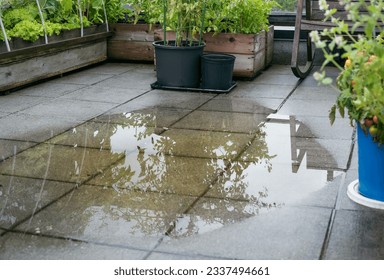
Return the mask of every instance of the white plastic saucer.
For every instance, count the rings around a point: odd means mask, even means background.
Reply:
[[[357,203],[371,208],[380,209],[384,209],[384,202],[368,198],[362,195],[358,192],[358,180],[356,180],[349,184],[347,192],[348,197],[352,200]]]

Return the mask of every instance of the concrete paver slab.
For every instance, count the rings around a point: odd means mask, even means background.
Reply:
[[[36,143],[30,142],[17,141],[7,140],[0,140],[0,162],[7,158],[16,154],[32,146],[36,145]]]
[[[232,162],[231,166],[220,177],[205,196],[219,198],[224,200],[233,199],[248,202],[247,211],[253,208],[255,213],[259,210],[263,210],[275,207],[280,207],[284,205],[309,205],[321,207],[334,207],[338,190],[341,183],[343,173],[331,170],[318,170],[304,166],[297,167],[290,164],[273,164],[242,162]]]
[[[1,121],[0,138],[4,139],[26,141],[39,142],[44,141],[58,134],[63,132],[72,127],[77,125],[82,121],[70,116],[62,117],[54,117],[41,113],[41,116],[35,116],[23,114],[13,114],[2,118]]]
[[[280,114],[291,115],[301,117],[307,116],[314,117],[328,117],[330,108],[334,105],[335,100],[317,100],[315,103],[311,100],[307,100],[299,99],[293,100],[289,99],[282,107],[279,111]]]
[[[0,111],[7,113],[17,113],[24,110],[32,107],[43,102],[45,102],[51,100],[50,98],[41,97],[33,96],[28,96],[11,94],[11,95],[0,96],[1,100],[0,105]]]
[[[198,109],[200,110],[209,111],[230,112],[249,113],[268,114],[276,112],[276,108],[281,104],[282,100],[276,99],[270,99],[262,98],[254,99],[231,97],[219,96],[211,100]],[[271,101],[268,107],[263,106],[263,101]]]
[[[294,85],[266,84],[261,83],[249,82],[243,82],[239,81],[237,87],[231,92],[227,96],[233,98],[245,98],[250,99],[256,101],[260,98],[268,98],[279,99],[284,100],[296,86]],[[256,77],[255,81],[259,79]]]
[[[201,196],[207,191],[219,174],[225,167],[223,160],[204,159],[183,157],[167,156],[160,153],[151,153],[146,151],[128,154],[125,158],[109,168],[106,172],[97,176],[87,183],[95,185],[112,188],[118,190],[123,189],[127,190],[146,191],[156,193],[185,195],[190,196]]]
[[[35,116],[46,116],[58,118],[63,118],[68,117],[75,118],[81,120],[88,120],[99,115],[116,106],[116,103],[96,102],[80,100],[73,100],[62,98],[58,98],[48,102],[42,103],[31,108],[24,110],[23,113]]]
[[[324,237],[326,232],[331,214],[331,209],[305,207],[301,208],[294,208],[288,207],[280,209],[275,209],[254,217],[207,232],[186,238],[180,239],[171,239],[163,241],[157,248],[157,250],[171,253],[184,254],[199,254],[209,256],[225,256],[229,258],[244,259],[319,259]]]
[[[101,87],[97,85],[89,86],[73,92],[65,95],[61,98],[69,99],[90,101],[94,101],[110,103],[114,103],[118,104],[126,102],[144,93],[142,90],[132,89],[122,89],[116,88],[110,89],[112,88]]]
[[[42,97],[53,98],[65,95],[74,91],[80,89],[84,87],[84,85],[66,84],[62,84],[58,83],[56,79],[49,81],[32,86],[22,89],[16,93],[12,93],[12,95],[16,95]]]
[[[292,74],[288,74],[284,75],[278,73],[274,73],[271,71],[268,71],[264,72],[260,75],[253,82],[253,83],[258,84],[279,85],[290,86],[294,86],[298,84],[299,79],[293,75]]]
[[[0,175],[0,225],[1,227],[10,229],[27,218],[32,216],[48,204],[75,188],[75,184],[71,184],[60,182],[25,178],[13,176],[6,176]]]
[[[56,202],[37,214],[29,221],[21,225],[16,229],[35,233],[39,232],[46,235],[60,236],[80,240],[105,244],[122,245],[137,249],[148,250],[153,248],[169,229],[178,215],[185,211],[195,199],[194,197],[146,192],[123,190],[117,191],[113,189],[94,186],[82,186],[69,195]],[[60,220],[53,214],[60,215]]]
[[[337,118],[332,126],[328,117],[299,116],[296,120],[303,124],[296,132],[296,136],[300,137],[309,138],[330,139],[351,140],[353,133],[353,128],[350,124],[349,119],[345,118]]]
[[[41,236],[18,233],[9,233],[0,240],[0,259],[15,260],[98,260],[103,259],[126,260],[128,259],[135,260],[143,259],[147,253],[146,251],[134,250],[126,248],[120,248],[82,242],[45,237]]]
[[[153,107],[141,109],[136,109],[128,105],[123,105],[116,107],[112,109],[106,113],[93,119],[93,121],[107,123],[125,125],[132,125],[132,121],[135,120],[134,124],[138,127],[154,127],[160,129],[165,129],[170,127],[174,123],[180,119],[191,113],[192,111],[188,109],[169,108],[157,107]]]
[[[154,73],[150,74],[145,71],[141,72],[135,71],[129,71],[128,73],[124,73],[105,80],[98,83],[98,85],[102,87],[117,88],[128,89],[126,88],[134,89],[147,90],[151,90],[150,84],[156,81]]]
[[[215,95],[203,93],[189,92],[167,91],[158,90],[154,90],[136,99],[131,102],[130,106],[134,106],[135,109],[143,109],[148,108],[159,107],[179,109],[190,109],[192,110],[196,109],[214,97]]]
[[[79,71],[81,72],[74,72],[57,79],[57,82],[63,84],[68,84],[87,85],[92,85],[108,79],[114,76],[114,75],[109,74],[89,73],[83,72]]]
[[[384,213],[381,211],[356,211],[338,210],[336,213],[330,238],[328,247],[325,255],[325,259],[342,259],[363,260],[367,259],[374,260],[382,260],[384,257],[384,241],[383,243]]]
[[[189,115],[184,118],[180,121],[174,124],[172,127],[177,128],[192,129],[212,131],[234,132],[243,133],[247,133],[251,134],[259,130],[260,124],[266,121],[266,115],[260,114],[240,113],[226,112],[204,111],[196,110]]]
[[[244,149],[252,138],[252,135],[226,132],[216,132],[195,130],[177,129],[169,129],[161,135],[169,138],[171,144],[165,150],[167,154],[171,154],[177,156],[183,156],[218,159],[228,159],[228,160],[236,158]]]
[[[77,183],[81,183],[97,174],[121,158],[125,154],[114,154],[109,151],[105,150],[77,147],[73,147],[48,144],[40,144],[0,163],[0,170],[3,175],[11,175],[32,178],[46,179]]]

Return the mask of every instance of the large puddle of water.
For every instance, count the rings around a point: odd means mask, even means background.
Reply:
[[[313,138],[295,137],[305,126],[290,116],[270,115],[259,126],[257,130],[249,133],[238,133],[170,128],[158,125],[158,115],[148,113],[124,113],[99,118],[83,124],[32,148],[26,150],[0,163],[0,227],[4,229],[16,228],[41,233],[72,237],[98,238],[102,235],[120,231],[133,236],[156,236],[166,234],[175,237],[182,237],[213,230],[232,223],[288,205],[328,205],[319,198],[334,192],[329,187],[332,181],[342,173],[326,166],[336,166],[334,157]]]

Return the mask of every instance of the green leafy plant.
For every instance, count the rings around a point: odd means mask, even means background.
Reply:
[[[353,24],[350,29],[346,22],[337,19],[335,15],[336,10],[330,8],[326,1],[322,0],[319,6],[336,26],[319,33],[314,31],[310,33],[313,42],[323,50],[325,60],[320,71],[313,75],[320,83],[329,85],[333,82],[331,78],[327,77],[324,67],[331,63],[340,69],[340,74],[337,79],[336,86],[340,93],[335,104],[330,111],[331,124],[335,120],[337,110],[343,118],[347,113],[352,123],[356,121],[367,132],[371,133],[373,139],[384,144],[384,30],[382,25],[384,21],[384,5],[383,0],[372,0],[368,3],[364,0],[355,1],[349,0],[344,0],[345,7]],[[341,58],[345,60],[344,66],[340,61],[340,52],[342,53]],[[366,14],[360,12],[366,10]]]
[[[208,6],[208,16],[207,14],[208,22],[207,27],[208,31],[220,32],[241,33],[246,34],[257,33],[263,30],[268,30],[269,22],[268,17],[274,7],[278,7],[279,6],[277,2],[270,0],[210,0]]]

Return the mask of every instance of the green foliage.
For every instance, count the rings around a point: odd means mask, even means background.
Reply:
[[[210,0],[209,2],[208,17],[209,22],[207,26],[208,31],[223,32],[251,34],[252,33],[257,33],[263,30],[268,30],[269,22],[268,17],[272,10],[272,8],[278,6],[277,2],[270,0]]]
[[[36,2],[35,0],[8,0],[5,6],[5,0],[1,0],[0,15],[9,38],[21,38],[28,41],[36,41],[40,36],[44,36],[44,31]],[[58,34],[63,30],[69,30],[81,27],[80,20],[78,0],[38,0],[41,7],[45,23],[45,28],[48,35]],[[82,19],[84,27],[105,22],[104,4],[107,14],[108,22],[116,22],[123,17],[128,9],[124,9],[125,1],[115,0],[81,0],[80,5],[83,12]],[[5,40],[1,31],[0,40]]]
[[[382,25],[384,18],[384,5],[383,0],[371,0],[370,4],[362,0],[355,2],[348,0],[344,0],[350,17],[353,21],[353,30],[359,27],[363,28],[364,32],[357,37],[352,34],[345,23],[333,17],[335,10],[331,10],[325,0],[320,1],[321,7],[336,26],[324,31],[320,34],[316,32],[311,32],[311,37],[316,46],[322,49],[326,58],[320,73],[315,73],[315,79],[324,84],[329,82],[330,78],[327,78],[324,68],[328,63],[332,63],[338,67],[341,71],[336,83],[337,87],[340,92],[335,104],[330,111],[330,119],[332,123],[335,120],[337,108],[342,117],[347,113],[351,122],[355,121],[361,125],[366,132],[370,127],[374,127],[372,136],[380,143],[384,143],[384,32]],[[346,59],[344,66],[338,62],[339,55],[333,50],[343,50],[342,58]],[[360,14],[362,9],[367,10],[369,14]],[[330,39],[329,41],[320,40],[323,36]],[[377,120],[372,124],[373,119]],[[378,33],[374,33],[375,29]]]

